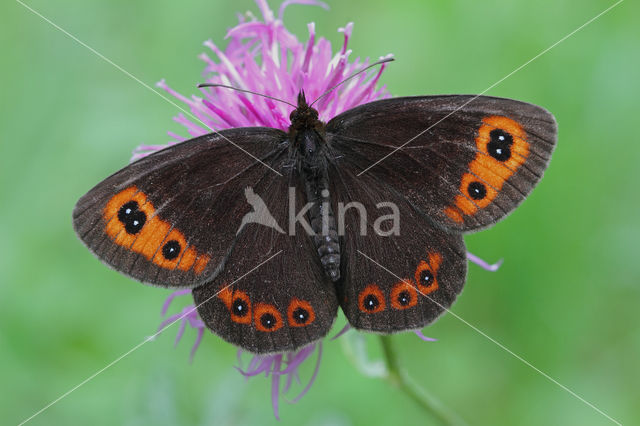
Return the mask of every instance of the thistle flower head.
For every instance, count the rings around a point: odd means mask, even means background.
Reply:
[[[223,49],[211,40],[204,42],[209,51],[198,56],[205,64],[203,75],[205,82],[232,86],[281,99],[295,104],[299,92],[303,89],[308,99],[313,100],[338,83],[369,64],[369,59],[352,58],[352,51],[347,47],[353,30],[353,22],[338,30],[344,35],[344,41],[338,50],[334,51],[330,42],[322,37],[317,37],[314,23],[308,23],[308,37],[306,42],[301,42],[287,30],[283,23],[284,13],[288,5],[297,4],[315,5],[327,8],[324,3],[314,0],[288,0],[282,2],[277,19],[265,0],[256,0],[263,19],[240,17],[238,24],[227,32],[228,45]],[[286,104],[263,97],[222,88],[201,88],[199,94],[186,97],[173,89],[162,79],[157,86],[185,104],[191,115],[180,114],[173,119],[187,129],[188,138],[169,132],[174,143],[222,129],[252,126],[266,126],[287,130],[290,124],[289,115],[293,108]],[[385,68],[384,64],[378,68],[362,74],[335,89],[318,101],[316,105],[321,120],[326,122],[337,114],[361,104],[389,96],[385,86],[377,87],[378,81]],[[167,145],[142,145],[135,150],[132,160],[136,160]]]

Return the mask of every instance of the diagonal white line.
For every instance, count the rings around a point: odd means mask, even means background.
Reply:
[[[35,413],[21,422],[19,426],[23,425],[31,420],[55,404],[60,401],[79,388],[106,370],[111,367],[148,342],[152,340],[168,328],[188,315],[196,310],[197,308],[215,297],[221,292],[228,288],[283,252],[281,250],[276,253],[256,266],[246,273],[218,291],[207,299],[172,321],[152,335],[147,337],[141,342],[129,350],[118,357],[114,360],[79,383]]]
[[[550,376],[533,365],[531,363],[515,353],[502,344],[479,329],[464,319],[421,291],[412,283],[405,280],[358,249],[360,254],[393,276],[400,281],[409,283],[411,285],[422,295],[459,320],[487,339],[492,342],[511,355],[538,373],[564,390],[590,407],[614,423],[620,425],[622,424],[614,419],[592,404]]]
[[[356,175],[360,176],[387,158],[440,123],[463,108],[470,103],[490,90],[546,53],[576,33],[624,1],[625,0],[618,0],[617,2],[604,10],[556,42],[539,53],[535,56],[518,67],[487,88],[464,103],[424,130],[401,145],[397,147],[392,151],[375,162]]]
[[[250,156],[277,174],[281,176],[283,175],[259,159],[212,128],[190,112],[174,102],[129,72],[65,30],[20,0],[15,0],[21,5],[75,41],[143,86],[222,137],[230,143]],[[257,269],[281,253],[283,251],[279,251],[204,301],[180,316],[152,335],[147,337],[141,342],[108,364],[20,423],[22,425],[28,422],[97,376],[157,336],[171,326],[217,295]],[[396,148],[390,153],[374,163],[358,174],[359,176],[417,138],[467,105],[555,47],[624,1],[620,0],[556,42],[508,74],[428,128]],[[440,306],[450,314],[531,368],[572,395],[616,424],[621,424],[601,410],[524,359],[462,318],[420,291],[416,288],[418,292]],[[359,253],[398,279],[404,280],[391,271],[359,250]]]
[[[15,0],[17,2],[30,11],[41,18],[76,42],[89,50],[97,56],[116,68],[137,82],[141,85],[154,93],[193,119],[198,121],[231,144],[245,153],[278,175],[283,176],[282,174],[237,144],[232,141],[212,127],[193,114],[138,78],[108,58],[67,31],[20,0]]]

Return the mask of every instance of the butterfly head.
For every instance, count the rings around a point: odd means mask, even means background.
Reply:
[[[298,96],[297,108],[293,110],[290,115],[291,124],[289,128],[289,134],[292,141],[295,142],[299,134],[309,130],[314,130],[321,134],[323,133],[324,125],[319,119],[318,111],[310,106],[308,104],[303,90],[301,90]]]

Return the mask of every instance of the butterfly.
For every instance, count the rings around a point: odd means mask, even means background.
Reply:
[[[173,288],[191,288],[198,313],[208,328],[228,342],[257,354],[295,350],[326,336],[341,308],[351,326],[363,331],[389,333],[423,328],[450,307],[465,284],[467,262],[463,234],[490,227],[517,207],[541,179],[556,144],[557,126],[554,117],[542,107],[514,100],[483,96],[457,95],[390,98],[367,103],[341,113],[324,124],[301,91],[287,132],[267,127],[234,128],[201,136],[169,147],[130,164],[98,184],[79,200],[72,215],[75,233],[100,260],[120,272],[144,283]],[[372,215],[381,205],[396,213],[399,220],[362,221],[362,213]]]

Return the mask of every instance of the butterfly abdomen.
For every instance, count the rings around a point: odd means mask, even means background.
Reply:
[[[313,236],[315,246],[325,273],[334,281],[340,279],[340,247],[335,218],[331,206],[327,179],[320,179],[318,180],[307,180],[306,185],[306,191],[308,202],[314,203],[309,211],[309,216],[311,227],[315,235]]]
[[[321,135],[313,129],[304,129],[298,136],[297,144],[299,148],[299,169],[305,188],[306,201],[311,204],[308,215],[313,235],[314,243],[323,268],[328,277],[333,281],[337,281],[340,277],[340,247],[335,218],[331,205],[326,157],[326,143]]]

